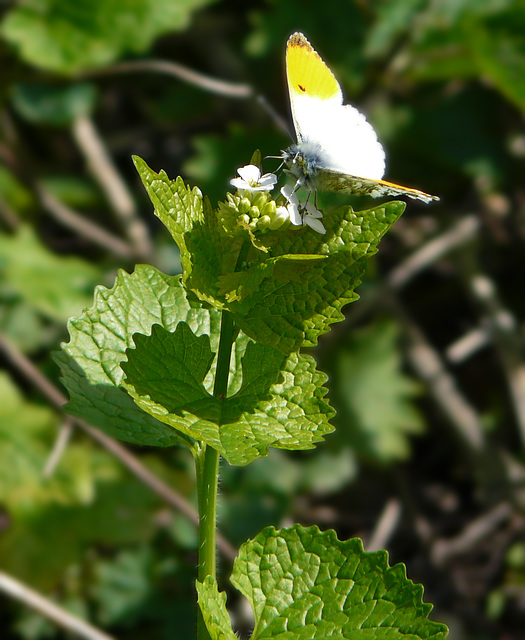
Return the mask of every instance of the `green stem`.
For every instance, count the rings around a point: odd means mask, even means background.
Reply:
[[[208,576],[216,577],[216,516],[219,458],[219,452],[202,442],[196,457],[197,484],[199,517],[199,556],[198,579],[200,583]],[[217,398],[222,399],[226,397],[228,384],[231,354],[234,337],[234,323],[230,313],[223,310],[221,320],[221,328],[213,394]],[[209,640],[210,638],[199,608],[198,615],[197,640]]]

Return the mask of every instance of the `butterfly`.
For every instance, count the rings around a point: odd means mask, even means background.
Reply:
[[[343,104],[343,95],[339,84],[333,74],[302,33],[296,31],[288,40],[286,54],[286,70],[293,121],[298,142],[285,150],[282,157],[287,169],[296,179],[295,191],[302,186],[311,191],[326,190],[378,197],[391,196],[407,196],[427,203],[440,198],[415,189],[395,184],[382,179],[385,169],[385,153],[372,126],[354,106]]]

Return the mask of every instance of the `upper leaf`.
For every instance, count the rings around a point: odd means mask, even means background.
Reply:
[[[327,234],[323,236],[306,227],[288,227],[258,235],[255,242],[253,235],[229,231],[227,225],[218,223],[216,215],[197,189],[189,190],[180,178],[172,182],[163,171],[158,175],[137,157],[135,163],[155,207],[156,214],[167,227],[180,248],[184,283],[203,300],[220,309],[229,309],[234,315],[235,322],[250,337],[287,353],[302,346],[313,346],[320,335],[328,331],[330,324],[343,319],[341,308],[358,297],[354,290],[360,282],[367,258],[375,253],[380,239],[403,212],[405,203],[393,201],[365,211],[357,212],[346,206],[324,217]],[[242,243],[250,243],[245,259],[239,259]]]
[[[355,288],[359,285],[369,257],[376,253],[378,242],[404,211],[405,202],[391,201],[370,210],[355,212],[348,205],[323,217],[327,235],[323,236],[306,227],[268,233],[266,239],[270,256],[242,272],[233,275],[225,285],[231,298],[234,287],[247,295],[232,301],[229,306],[237,323],[247,335],[286,351],[304,346],[314,346],[319,336],[327,332],[331,324],[343,320],[342,307],[358,298]]]
[[[38,0],[38,2],[28,2],[20,3],[8,13],[1,26],[2,36],[18,48],[24,61],[45,69],[71,74],[80,70],[110,63],[128,51],[138,53],[148,49],[154,39],[160,35],[185,28],[193,11],[207,4],[211,0],[133,0],[77,0],[73,3],[69,0]]]
[[[205,442],[214,448],[232,464],[244,465],[256,458],[267,454],[269,446],[287,449],[309,449],[325,435],[333,430],[328,421],[334,412],[323,398],[327,391],[322,385],[326,378],[316,370],[314,361],[310,357],[293,353],[286,357],[281,352],[266,345],[237,342],[237,352],[246,347],[240,362],[242,369],[242,383],[236,392],[224,398],[214,397],[206,380],[214,356],[208,336],[197,337],[186,324],[180,323],[173,334],[159,326],[154,326],[150,336],[134,335],[135,349],[127,349],[128,362],[121,365],[126,375],[125,386],[140,407],[160,420],[189,436]]]
[[[180,249],[184,284],[196,292],[199,297],[219,308],[223,306],[219,300],[217,288],[217,276],[229,267],[232,271],[242,242],[239,238],[223,247],[216,216],[208,200],[204,200],[202,194],[198,188],[191,189],[185,185],[182,179],[170,180],[163,170],[158,174],[151,170],[141,158],[134,157],[135,164],[155,208],[155,213],[167,228]]]
[[[235,563],[231,580],[252,605],[255,617],[255,628],[251,640],[288,640],[308,638],[346,638],[354,640],[410,640],[423,639],[444,640],[447,634],[446,626],[427,619],[432,606],[422,602],[423,588],[407,579],[404,565],[389,567],[386,551],[365,553],[359,538],[340,542],[333,531],[320,532],[316,526],[305,528],[297,525],[291,528],[278,531],[271,527],[265,529],[253,539],[243,544]],[[213,580],[208,580],[199,587],[201,609],[213,640],[222,637],[217,634],[217,620],[224,620],[225,601],[214,588]]]

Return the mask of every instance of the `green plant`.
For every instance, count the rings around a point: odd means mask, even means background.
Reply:
[[[358,213],[348,205],[302,227],[290,224],[282,198],[272,199],[273,177],[257,175],[250,183],[236,178],[239,189],[215,210],[199,190],[151,169],[138,157],[135,164],[159,217],[180,247],[183,276],[167,276],[153,267],[140,265],[131,276],[121,271],[113,289],[97,288],[94,305],[69,324],[71,340],[57,357],[70,395],[68,410],[120,439],[144,445],[184,445],[192,451],[196,466],[200,516],[198,588],[200,611],[198,639],[234,638],[226,608],[226,595],[217,588],[215,555],[217,487],[220,456],[233,465],[245,465],[267,454],[270,447],[292,450],[311,449],[333,430],[329,421],[334,413],[326,398],[325,375],[317,370],[313,357],[300,352],[301,347],[315,345],[319,336],[343,318],[341,307],[357,298],[355,291],[369,257],[377,251],[378,242],[404,210],[404,202],[388,202]],[[445,638],[446,627],[427,618],[431,605],[422,603],[422,588],[407,579],[402,564],[389,568],[385,551],[365,553],[360,540],[339,541],[334,532],[296,526],[278,531],[270,526],[242,546],[230,581],[252,604],[255,620],[254,638]],[[260,154],[254,154],[252,164],[260,164]]]

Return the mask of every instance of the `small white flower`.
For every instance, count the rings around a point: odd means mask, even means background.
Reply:
[[[277,176],[271,173],[262,175],[261,174],[260,168],[254,165],[247,165],[238,169],[237,172],[241,178],[234,178],[229,182],[238,189],[254,192],[265,191],[272,191],[277,181]]]
[[[291,185],[288,184],[283,186],[280,190],[282,194],[288,202],[286,206],[286,210],[289,218],[291,222],[294,226],[302,226],[303,222],[301,213],[299,200],[296,193],[294,189]]]
[[[299,200],[294,187],[289,184],[287,184],[280,188],[281,193],[290,204],[294,204],[299,205]]]
[[[326,230],[324,226],[321,221],[323,215],[312,203],[308,202],[305,207],[306,212],[303,216],[303,222],[312,228],[312,229],[321,234],[325,234]]]
[[[321,221],[323,215],[311,202],[307,202],[304,206],[300,204],[295,188],[292,185],[288,184],[281,188],[281,193],[288,202],[286,209],[291,223],[296,226],[308,225],[318,233],[325,234],[326,230]]]

